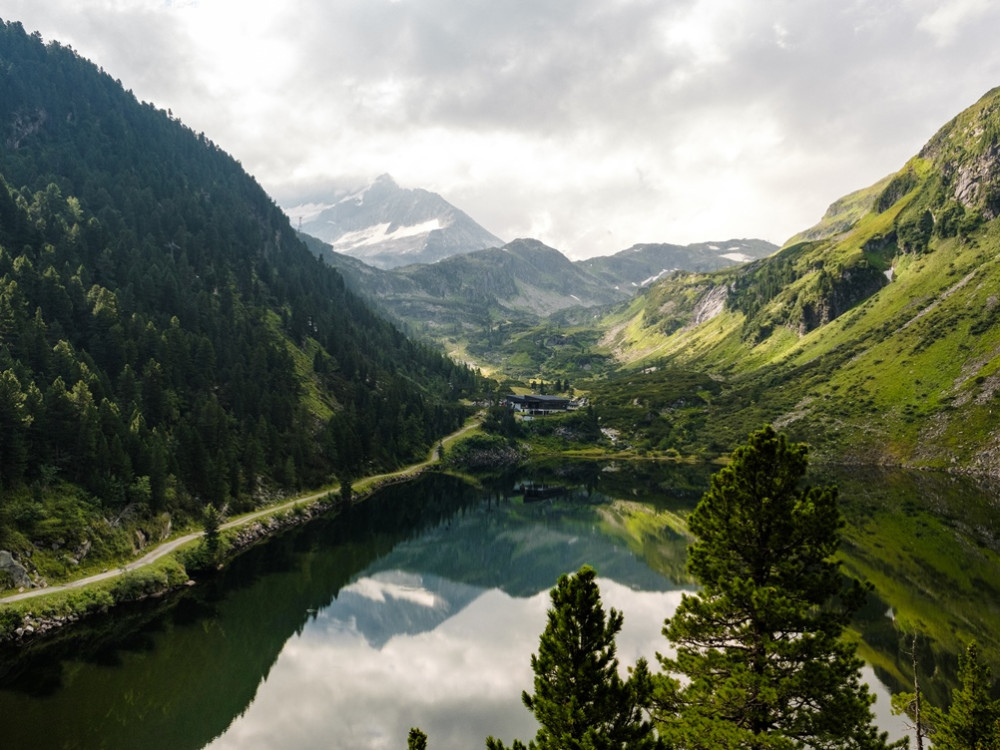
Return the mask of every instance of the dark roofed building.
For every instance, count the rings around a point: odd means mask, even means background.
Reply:
[[[523,413],[536,415],[569,410],[570,399],[560,396],[538,395],[533,394],[523,395],[510,394],[505,399],[505,403],[515,410]]]

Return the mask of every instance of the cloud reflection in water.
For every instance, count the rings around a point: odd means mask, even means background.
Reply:
[[[490,733],[505,739],[533,737],[536,724],[520,702],[521,691],[531,686],[530,656],[537,647],[549,602],[547,590],[529,598],[514,598],[497,589],[483,590],[429,576],[392,571],[360,579],[340,592],[337,599],[288,642],[248,709],[209,748],[307,750],[319,747],[381,750],[404,747],[409,727],[420,726],[429,736],[431,746],[439,749],[481,747]],[[625,624],[617,642],[623,666],[667,647],[660,633],[663,618],[675,610],[681,592],[640,592],[602,578],[600,584],[605,607],[615,607],[625,613]]]

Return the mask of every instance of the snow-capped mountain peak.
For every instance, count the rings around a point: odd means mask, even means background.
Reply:
[[[380,268],[388,268],[415,263],[431,263],[450,256],[502,245],[501,241],[439,195],[425,190],[400,188],[389,174],[383,174],[364,189],[338,197],[331,201],[317,201],[287,210],[290,215],[299,219],[301,231],[327,242],[338,252],[355,257]]]

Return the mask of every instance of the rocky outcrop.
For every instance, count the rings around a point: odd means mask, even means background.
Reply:
[[[8,551],[4,550],[0,550],[0,575],[7,577],[13,588],[28,588],[32,586],[32,582],[26,569],[14,559],[12,554]]]
[[[22,111],[15,113],[8,126],[9,135],[5,142],[6,147],[16,152],[26,140],[40,131],[47,120],[47,113],[41,108],[30,111]]]
[[[943,127],[921,150],[920,157],[933,163],[940,172],[944,196],[948,193],[967,211],[979,212],[984,219],[991,220],[1000,215],[1000,112],[1000,88],[995,88]]]
[[[888,278],[881,272],[866,263],[862,263],[854,266],[842,269],[835,275],[825,273],[821,275],[818,284],[820,295],[815,299],[803,302],[796,328],[800,336],[828,323],[877,292],[888,283]]]
[[[723,285],[714,287],[701,297],[696,304],[692,313],[691,321],[688,327],[694,327],[712,319],[721,313],[724,309],[729,290],[728,287]]]
[[[956,167],[953,179],[953,193],[956,200],[966,208],[981,209],[984,219],[993,220],[1000,212],[1000,144],[993,143],[989,146],[985,152]]]

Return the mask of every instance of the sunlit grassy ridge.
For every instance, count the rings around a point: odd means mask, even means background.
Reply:
[[[857,222],[871,210],[876,200],[891,180],[891,174],[871,186],[851,193],[835,201],[828,209],[822,220],[812,227],[792,237],[785,245],[790,245],[805,241],[824,239],[837,235],[852,228]]]
[[[670,379],[663,371],[702,372],[721,383],[710,404],[699,405],[704,434],[688,443],[691,450],[739,441],[740,436],[766,420],[813,444],[820,455],[842,461],[910,465],[995,473],[1000,440],[994,413],[1000,391],[1000,230],[995,219],[1000,209],[1000,96],[995,90],[942,129],[920,153],[893,175],[836,203],[820,223],[768,259],[710,274],[677,274],[660,281],[604,322],[603,346],[629,374],[598,387],[608,397],[638,377]],[[676,411],[660,411],[659,418],[692,420]]]

